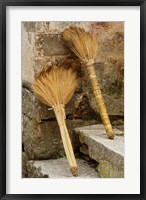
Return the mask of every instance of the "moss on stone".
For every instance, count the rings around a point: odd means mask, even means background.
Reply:
[[[108,87],[107,92],[110,96],[111,95],[116,94],[118,96],[122,94],[123,94],[123,83],[124,85],[123,81],[119,81],[117,80],[115,81]]]
[[[100,177],[103,178],[124,178],[124,174],[123,172],[118,170],[111,165],[108,161],[100,161],[98,167],[96,168],[98,172]]]

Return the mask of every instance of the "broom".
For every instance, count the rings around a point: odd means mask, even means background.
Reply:
[[[109,139],[113,139],[114,138],[114,134],[110,121],[107,111],[104,101],[99,84],[98,80],[96,76],[96,73],[94,65],[95,63],[95,59],[97,55],[98,47],[97,41],[95,36],[87,32],[86,33],[84,29],[77,27],[70,27],[66,29],[65,29],[63,33],[62,32],[63,39],[66,45],[78,56],[80,60],[85,66],[91,85],[96,101],[97,106],[99,110],[100,115],[108,137]]]
[[[69,68],[65,66],[67,65],[63,65],[59,67],[55,66],[52,67],[47,70],[44,68],[40,75],[37,77],[35,77],[35,81],[32,85],[32,89],[34,92],[36,96],[40,101],[48,106],[53,108],[56,117],[58,122],[65,151],[70,168],[71,172],[73,176],[78,176],[78,169],[75,158],[72,146],[69,135],[67,129],[65,119],[66,118],[65,113],[65,105],[68,103],[72,96],[79,83],[79,79],[76,72],[73,68]]]

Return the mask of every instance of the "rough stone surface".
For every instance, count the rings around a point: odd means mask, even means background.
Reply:
[[[22,178],[28,177],[27,176],[27,169],[26,165],[29,159],[26,153],[24,152],[22,152]]]
[[[45,177],[52,178],[98,178],[98,175],[95,169],[90,167],[86,161],[80,159],[76,159],[78,167],[79,173],[78,177],[73,177],[70,171],[68,163],[66,159],[64,158],[60,159],[37,161],[29,161],[27,164],[28,174],[28,178],[39,178],[43,176]]]
[[[23,23],[27,32],[33,32],[31,33],[35,32],[46,31],[49,29],[49,22],[35,22],[29,21],[31,22],[27,21],[29,22],[22,22],[22,25]]]
[[[44,173],[42,173],[42,171],[41,166],[35,166],[35,162],[37,161],[31,161],[33,162],[29,161],[28,162],[26,166],[27,166],[27,178],[49,178],[49,175]]]
[[[30,83],[33,81],[34,77],[33,63],[34,51],[34,45],[35,41],[34,43],[35,37],[34,39],[34,34],[29,32],[29,34],[26,30],[23,23],[22,24],[22,81],[26,81]]]
[[[102,161],[106,161],[115,169],[123,173],[124,171],[124,137],[122,136],[115,136],[115,139],[113,140],[109,140],[106,135],[105,131],[102,125],[94,125],[90,126],[77,128],[75,129],[75,133],[79,135],[79,139],[81,143],[81,144],[85,145],[84,144],[88,146],[89,152],[89,156],[93,159],[97,161],[99,163]]]
[[[116,168],[111,165],[108,161],[100,161],[99,166],[98,164],[97,170],[99,174],[100,177],[103,178],[123,178],[124,176],[124,172],[122,171],[117,170]]]
[[[62,41],[61,40],[59,35],[50,35],[43,38],[44,47],[43,45],[44,50],[44,54],[45,56],[58,55],[64,55],[70,53],[70,51],[67,47],[66,49]]]
[[[55,114],[54,114],[53,110],[49,109],[50,108],[40,102],[35,96],[32,91],[31,91],[27,88],[23,87],[22,90],[22,110],[23,114],[27,116],[27,117],[33,119],[31,118],[36,118],[39,123],[42,120],[46,121],[44,120],[55,118]],[[76,92],[73,96],[71,100],[69,102],[65,107],[65,111],[67,116],[72,115],[73,115],[78,107],[79,104],[82,98],[82,94]],[[83,110],[88,110],[87,108]],[[91,117],[90,118],[91,120]]]
[[[24,115],[24,121],[23,140],[24,150],[31,159],[45,159],[53,157],[64,155],[64,150],[62,141],[61,136],[57,122],[58,121],[47,121],[39,124],[35,121],[32,119],[31,121],[28,117],[27,119]],[[77,151],[77,150],[79,146],[78,139],[72,134],[72,130],[76,127],[77,127],[81,126],[85,124],[83,120],[67,120],[67,126],[70,136],[74,150]],[[95,122],[89,121],[88,120],[87,124],[91,124],[96,122],[94,121]]]
[[[89,150],[87,145],[82,145],[80,148],[80,152],[83,153],[83,154],[88,156],[89,154]]]
[[[23,125],[22,140],[24,148],[24,150],[30,158],[31,159],[45,159],[62,155],[64,152],[62,141],[58,125],[54,114],[53,111],[48,111],[48,108],[37,100],[31,91],[26,88],[23,88],[22,101],[22,111],[23,115],[22,116]],[[78,146],[78,140],[72,133],[74,128],[85,125],[94,124],[96,120],[89,120],[85,121],[80,119],[67,119],[67,125],[70,136],[74,149],[77,150]],[[69,105],[66,108],[66,113],[68,118],[73,113],[73,109],[75,111],[74,101],[71,100]]]

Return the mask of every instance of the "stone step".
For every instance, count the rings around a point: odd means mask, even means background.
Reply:
[[[84,160],[80,159],[76,159],[78,167],[79,173],[78,177],[73,177],[70,171],[68,163],[66,158],[62,158],[58,159],[45,160],[33,161],[28,161],[27,164],[28,178],[98,178],[98,176],[97,171],[93,168]]]
[[[113,129],[116,134],[116,135],[113,141],[107,138],[103,125],[99,124],[101,125],[94,125],[77,128],[73,131],[78,135],[79,139],[79,140],[82,145],[80,148],[80,150],[83,154],[85,150],[85,155],[87,155],[87,151],[89,156],[89,157],[95,160],[99,163],[98,168],[98,172],[100,176],[100,177],[109,178],[114,177],[112,178],[118,177],[119,178],[124,177],[124,132],[117,129]]]

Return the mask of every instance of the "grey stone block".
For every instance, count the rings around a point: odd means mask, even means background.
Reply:
[[[83,144],[80,148],[80,152],[83,153],[83,154],[88,156],[89,154],[88,146],[84,145]]]
[[[90,126],[83,127],[77,128],[75,129],[75,133],[77,133],[79,135],[79,139],[81,143],[87,145],[89,150],[89,156],[93,159],[100,163],[102,161],[107,161],[115,170],[121,172],[123,175],[124,173],[124,137],[120,135],[116,135],[114,140],[111,140],[107,138],[103,125],[92,125]],[[118,132],[118,130],[115,131]]]
[[[95,169],[90,167],[86,161],[80,159],[76,159],[79,171],[79,173],[78,177],[73,177],[69,169],[69,166],[67,161],[64,157],[60,159],[45,160],[39,161],[28,161],[27,165],[28,173],[28,177],[31,178],[40,178],[44,177],[53,178],[98,178],[98,175]]]

